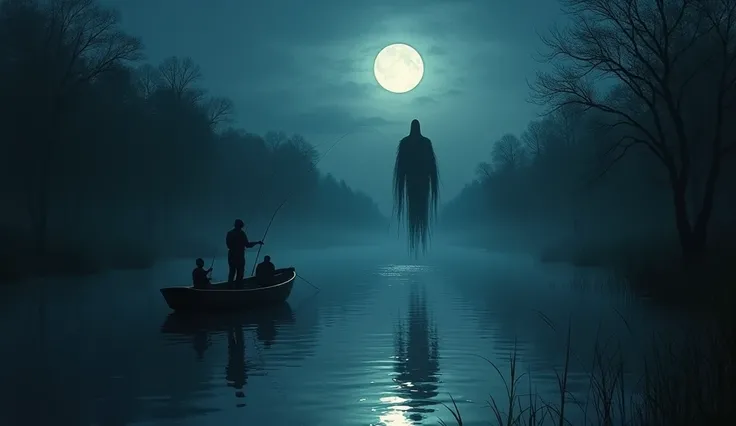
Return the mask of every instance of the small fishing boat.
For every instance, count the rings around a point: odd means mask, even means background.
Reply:
[[[274,278],[274,284],[266,287],[259,287],[255,277],[250,277],[239,281],[229,282],[220,282],[212,283],[211,287],[204,289],[196,289],[192,287],[167,287],[160,290],[168,306],[175,311],[215,311],[248,309],[264,307],[283,303],[290,295],[297,275],[294,268],[286,268],[284,269],[277,269]]]

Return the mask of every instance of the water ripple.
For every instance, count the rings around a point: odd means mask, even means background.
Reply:
[[[169,313],[156,291],[162,279],[186,268],[175,262],[150,271],[130,272],[93,278],[78,285],[53,283],[45,289],[42,304],[37,290],[7,292],[8,308],[0,313],[0,330],[9,342],[0,346],[0,383],[4,384],[0,402],[0,423],[9,425],[36,424],[169,424],[186,425],[252,423],[330,425],[387,425],[437,424],[437,418],[452,419],[443,405],[457,401],[467,425],[489,421],[488,395],[502,401],[506,390],[494,366],[508,379],[510,359],[515,353],[518,373],[530,373],[533,389],[554,400],[557,374],[564,362],[564,331],[569,321],[573,329],[575,358],[583,360],[596,332],[621,332],[620,311],[636,317],[652,327],[664,321],[632,304],[611,306],[615,298],[582,286],[578,276],[507,256],[497,259],[465,251],[436,260],[430,265],[392,261],[378,251],[366,253],[331,251],[329,255],[291,254],[294,264],[304,263],[304,273],[323,290],[315,296],[307,286],[297,286],[288,305],[250,314],[190,317]],[[583,393],[588,380],[585,364],[571,366],[570,385],[573,391]],[[132,288],[130,282],[149,283]]]

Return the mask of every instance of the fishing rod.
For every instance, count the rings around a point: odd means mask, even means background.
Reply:
[[[211,276],[213,268],[215,261],[216,255],[217,254],[213,255],[212,261],[211,264],[209,274],[211,279]]]
[[[383,134],[372,126],[363,125],[365,126],[360,126],[340,136],[309,169],[310,171],[316,168],[317,166],[329,153],[340,142],[346,137],[362,127],[367,127],[372,130],[373,130],[382,135]],[[264,241],[277,214],[280,210],[288,201],[294,193],[296,191],[292,191],[287,196],[279,205],[273,213],[267,226],[263,236],[260,241]],[[255,269],[259,258],[262,247],[260,244],[251,274],[252,276],[255,272]]]

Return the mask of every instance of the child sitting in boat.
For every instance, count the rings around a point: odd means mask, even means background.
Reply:
[[[208,275],[212,270],[214,268],[210,268],[206,270],[204,268],[204,260],[199,257],[196,261],[196,268],[192,271],[193,287],[196,289],[202,289],[207,288],[211,285]]]
[[[265,255],[263,262],[259,263],[256,269],[256,278],[258,282],[259,286],[264,287],[272,285],[274,277],[276,270],[275,265],[271,261],[270,255]]]

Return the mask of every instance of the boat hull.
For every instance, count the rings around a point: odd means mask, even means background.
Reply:
[[[192,287],[167,287],[160,290],[168,306],[174,311],[234,311],[265,307],[285,302],[291,293],[296,275],[294,268],[278,270],[274,280],[275,284],[267,287],[259,287],[256,279],[252,277],[230,283],[225,282],[213,283],[209,289],[196,289]]]

